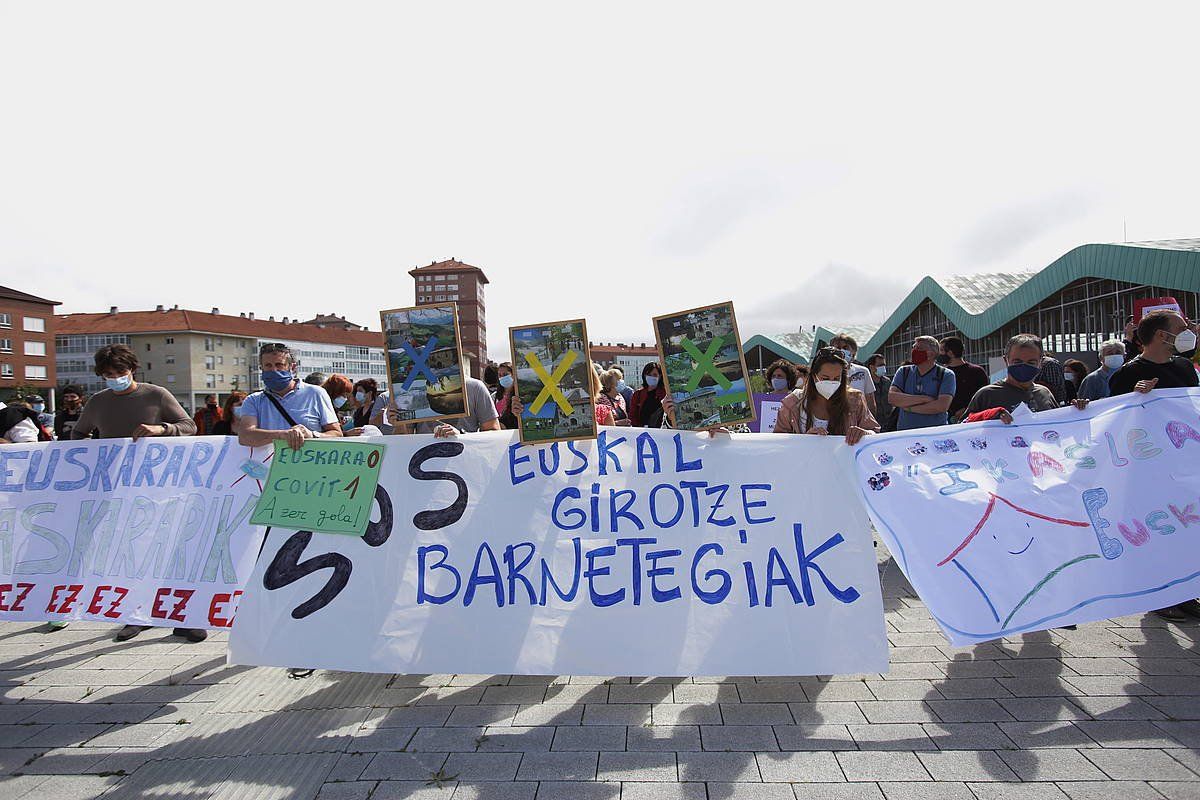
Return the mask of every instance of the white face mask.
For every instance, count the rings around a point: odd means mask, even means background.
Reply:
[[[1105,367],[1110,370],[1115,370],[1124,365],[1124,356],[1119,354],[1112,354],[1110,355],[1104,356],[1103,361]]]
[[[1184,330],[1177,335],[1174,342],[1174,347],[1177,352],[1182,353],[1193,351],[1197,346],[1197,337],[1194,331],[1188,330]]]
[[[885,365],[880,365],[875,368],[876,375],[881,377],[886,376],[887,369]]]
[[[837,392],[841,385],[841,381],[833,380],[819,380],[814,383],[817,390],[824,398],[829,399]]]

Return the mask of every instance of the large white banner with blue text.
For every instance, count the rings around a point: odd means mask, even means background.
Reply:
[[[829,438],[762,434],[710,438],[698,433],[609,428],[593,441],[521,446],[512,432],[469,435],[446,441],[423,436],[389,436],[371,525],[363,538],[272,529],[240,607],[229,645],[232,663],[399,673],[722,675],[820,674],[886,671],[887,653],[882,604],[868,520],[853,490],[848,447]]]
[[[0,620],[61,621],[81,619],[170,627],[229,628],[261,541],[262,530],[247,524],[273,449],[241,447],[233,437],[190,437],[182,438],[92,440],[0,446]]]
[[[1200,392],[1178,388],[1093,402],[1084,412],[1072,407],[1018,417],[1012,425],[995,422],[934,428],[869,437],[855,451],[859,487],[877,528],[916,591],[954,644],[963,645],[1025,632],[1163,608],[1200,595]]]

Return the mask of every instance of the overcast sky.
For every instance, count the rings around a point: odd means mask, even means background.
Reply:
[[[452,256],[485,269],[490,352],[504,356],[507,326],[585,316],[594,341],[650,340],[650,316],[727,299],[734,300],[743,337],[821,323],[881,321],[923,275],[1037,269],[1082,242],[1138,240],[1200,236],[1200,104],[1196,103],[1195,12],[1188,5],[1067,3],[948,4],[646,3],[163,3],[0,3],[0,282],[63,302],[62,312],[152,308],[157,304],[305,317],[332,311],[377,329],[379,309],[412,304],[411,267]]]

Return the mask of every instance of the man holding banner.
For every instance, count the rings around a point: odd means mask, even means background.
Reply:
[[[329,396],[321,387],[297,381],[294,371],[297,365],[294,356],[286,345],[279,343],[264,345],[260,352],[261,381],[264,389],[248,396],[243,403],[241,416],[237,428],[239,443],[251,447],[270,445],[277,439],[284,439],[294,449],[299,449],[305,440],[328,436],[341,437],[342,431]]]

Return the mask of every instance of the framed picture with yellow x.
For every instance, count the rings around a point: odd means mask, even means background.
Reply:
[[[591,359],[585,321],[578,319],[509,328],[509,332],[516,383],[514,389],[521,402],[522,413],[518,421],[520,442],[531,444],[593,438],[597,437],[597,429]]]
[[[666,392],[671,395],[675,405],[676,427],[680,429],[705,430],[754,421],[754,409],[748,389],[748,376],[732,302],[726,302],[655,317],[653,322],[660,359],[664,367],[663,378]]]

